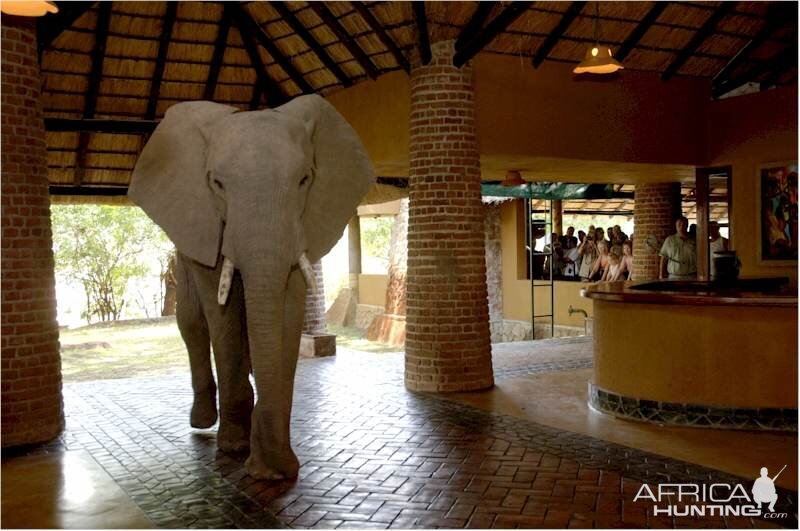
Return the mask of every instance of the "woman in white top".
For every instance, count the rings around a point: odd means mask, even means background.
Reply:
[[[605,270],[603,276],[600,280],[601,282],[606,281],[612,281],[617,279],[620,273],[621,265],[621,258],[617,253],[613,252],[608,252],[608,266]]]
[[[578,254],[581,258],[581,266],[579,270],[579,275],[583,281],[588,281],[590,278],[590,274],[593,268],[598,255],[596,245],[594,241],[595,228],[592,224],[588,229],[583,241],[578,247]]]

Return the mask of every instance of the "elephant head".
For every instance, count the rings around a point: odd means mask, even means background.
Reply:
[[[317,95],[301,96],[282,106],[271,110],[240,112],[235,108],[210,102],[183,102],[170,108],[142,151],[133,173],[128,195],[165,231],[183,255],[212,268],[223,258],[220,303],[225,303],[225,284],[235,268],[239,270],[244,284],[248,339],[259,401],[253,416],[252,460],[258,424],[267,432],[288,432],[288,413],[291,409],[291,385],[295,365],[286,362],[287,330],[297,330],[297,343],[302,323],[286,323],[296,318],[285,316],[287,286],[295,272],[302,271],[309,285],[310,263],[320,259],[336,244],[359,202],[374,183],[374,171],[359,137],[333,106]],[[262,395],[269,389],[269,400],[282,401],[277,410],[259,410]],[[272,393],[289,380],[288,388]],[[277,444],[288,444],[288,436]],[[262,449],[263,454],[277,449]]]

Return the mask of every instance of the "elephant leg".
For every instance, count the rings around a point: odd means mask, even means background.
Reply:
[[[186,346],[189,357],[193,393],[194,397],[190,417],[191,426],[197,428],[209,428],[217,421],[216,386],[211,367],[210,336],[194,276],[193,269],[200,267],[178,253],[176,268],[176,318],[179,330]]]
[[[240,276],[237,272],[233,278],[227,306],[220,306],[214,299],[208,306],[206,313],[210,328],[220,394],[220,424],[217,436],[218,448],[224,451],[240,451],[249,447],[254,394],[249,380],[250,368],[249,350],[246,327],[243,284]],[[216,285],[219,279],[215,279],[214,288],[211,293],[216,299]]]
[[[251,476],[260,479],[279,480],[295,478],[299,470],[299,462],[291,446],[290,427],[294,382],[305,310],[306,288],[305,281],[299,268],[293,268],[289,276],[286,293],[282,334],[282,343],[281,358],[277,361],[282,365],[284,381],[271,388],[262,388],[256,378],[259,400],[253,413],[253,430],[251,436],[251,452],[246,464],[246,469]],[[277,394],[273,388],[280,390]]]

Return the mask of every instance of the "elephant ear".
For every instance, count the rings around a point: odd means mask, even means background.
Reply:
[[[214,195],[207,181],[207,170],[206,165],[210,131],[217,122],[238,110],[233,107],[202,101],[181,103],[170,107],[142,151],[133,170],[128,196],[147,213],[150,218],[163,229],[181,253],[205,265],[212,267],[216,265],[222,225],[222,218],[215,205]]]
[[[356,213],[357,205],[375,183],[374,169],[365,149],[356,132],[331,104],[318,95],[308,95],[298,97],[275,110],[292,115],[304,121],[313,147],[313,160],[312,164],[313,178],[307,197],[303,219],[307,248],[307,254],[311,262],[315,262],[330,251],[340,238],[348,222]]]

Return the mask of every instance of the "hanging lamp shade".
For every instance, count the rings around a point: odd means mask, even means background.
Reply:
[[[31,17],[38,17],[43,16],[48,13],[58,13],[58,8],[54,2],[41,0],[3,0],[0,4],[0,11],[5,14],[11,15]]]
[[[588,50],[583,61],[576,66],[573,71],[576,74],[588,73],[599,74],[606,74],[613,73],[625,67],[620,62],[613,58],[610,48],[597,44]]]

